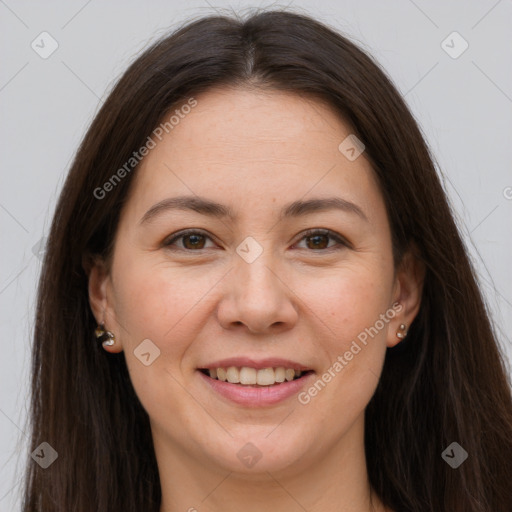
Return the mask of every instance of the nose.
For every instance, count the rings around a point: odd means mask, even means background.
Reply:
[[[223,295],[217,310],[218,320],[224,329],[247,329],[250,333],[273,334],[293,328],[298,319],[297,296],[292,289],[283,267],[272,262],[270,257],[265,257],[265,252],[251,264],[239,258],[235,261],[233,270],[228,273],[224,281]]]

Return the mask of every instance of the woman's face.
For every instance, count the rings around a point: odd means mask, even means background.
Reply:
[[[196,97],[197,104],[158,140],[137,169],[131,192],[120,218],[110,274],[102,274],[100,266],[93,270],[90,283],[91,303],[96,314],[116,336],[118,343],[110,351],[123,350],[134,388],[150,419],[157,455],[166,451],[206,467],[218,467],[239,473],[261,471],[301,471],[354,441],[360,443],[365,409],[377,385],[387,347],[395,344],[400,323],[409,323],[415,313],[408,275],[394,272],[390,230],[383,199],[364,153],[349,140],[350,129],[323,103],[284,92],[258,92],[242,89],[212,90]],[[228,370],[229,379],[263,383],[259,385],[214,381],[202,369],[245,367],[240,371]],[[301,378],[287,384],[290,372],[268,368],[308,371]]]

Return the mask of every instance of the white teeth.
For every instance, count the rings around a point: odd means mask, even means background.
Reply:
[[[257,382],[257,373],[256,369],[247,367],[242,367],[240,370],[239,374],[240,378],[240,383],[246,385],[255,385]]]
[[[294,379],[295,375],[295,371],[292,369],[286,369],[285,373],[285,377],[287,381],[291,381]]]
[[[261,369],[257,371],[257,384],[260,385],[271,385],[275,383],[275,374],[273,368],[264,368],[266,369]]]
[[[279,383],[281,383],[285,381],[285,368],[283,367],[279,367],[275,369],[275,381]]]
[[[227,381],[231,383],[239,383],[240,381],[240,375],[238,369],[235,367],[229,367],[227,370],[226,374],[227,378]]]
[[[291,381],[301,376],[303,372],[295,369],[282,367],[257,369],[249,367],[236,367],[232,366],[227,368],[216,368],[208,370],[210,377],[222,381],[226,381],[233,384],[252,385],[269,386],[287,381]]]

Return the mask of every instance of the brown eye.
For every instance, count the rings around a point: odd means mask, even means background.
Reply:
[[[329,237],[328,235],[320,234],[316,234],[318,235],[314,235],[306,237],[305,237],[308,248],[313,249],[326,249],[329,243]]]
[[[325,229],[322,230],[315,229],[307,231],[303,235],[303,237],[300,242],[305,241],[305,248],[314,251],[312,252],[320,251],[327,252],[331,250],[337,250],[352,246],[346,241],[346,240],[336,233]],[[331,241],[336,243],[329,245]]]
[[[183,241],[183,245],[188,249],[202,249],[204,245],[204,237],[201,235],[194,234],[192,235],[186,235],[182,237]]]
[[[198,231],[191,230],[183,232],[177,234],[163,243],[164,246],[171,249],[194,251],[196,250],[198,251],[206,248],[205,246],[206,242],[210,237]],[[181,241],[181,243],[177,242]]]
[[[305,249],[315,252],[327,252],[331,250],[338,250],[347,247],[351,247],[349,243],[343,238],[330,230],[310,230],[303,235],[300,242],[305,241]],[[188,230],[176,234],[164,242],[163,246],[172,250],[190,251],[188,252],[200,251],[209,248],[206,246],[207,240],[211,241],[211,237],[196,230]],[[330,245],[330,241],[334,241],[334,243]]]

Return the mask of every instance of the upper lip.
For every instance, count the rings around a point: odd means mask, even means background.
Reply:
[[[198,368],[201,369],[209,369],[235,367],[248,367],[257,369],[282,367],[302,371],[311,370],[311,367],[303,365],[295,361],[279,358],[268,358],[256,360],[248,357],[233,357],[212,362]]]

